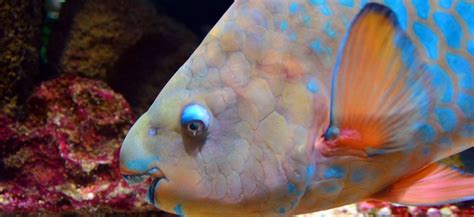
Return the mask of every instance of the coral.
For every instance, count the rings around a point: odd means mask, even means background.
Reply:
[[[16,122],[5,115],[0,115],[0,175],[0,211],[7,212],[59,212],[83,210],[88,211],[99,209],[106,209],[116,211],[144,211],[152,209],[144,200],[146,186],[141,185],[130,187],[121,178],[118,165],[118,153],[121,142],[134,119],[130,107],[121,95],[114,93],[104,82],[75,77],[63,77],[42,84],[29,99],[26,106],[29,114],[23,122]]]
[[[462,203],[458,204],[427,207],[429,206],[406,206],[395,204],[391,204],[387,202],[372,200],[358,203],[318,212],[306,214],[298,215],[295,217],[309,217],[332,216],[388,216],[405,217],[412,216],[416,217],[433,216],[473,216],[474,212],[474,206]]]
[[[30,1],[0,1],[0,78],[0,109],[11,117],[16,115],[20,112],[22,104],[30,93],[32,81],[38,70],[39,61],[38,52],[40,44],[40,34],[42,15],[42,0],[32,0]]]
[[[153,101],[161,89],[179,67],[188,57],[197,45],[197,37],[182,25],[163,15],[158,13],[153,5],[146,1],[122,0],[89,0],[85,1],[69,0],[63,6],[59,20],[59,25],[55,29],[51,40],[57,43],[51,43],[50,52],[51,64],[56,65],[60,69],[60,73],[84,76],[105,81],[117,91],[123,94],[137,113],[143,112]],[[70,16],[75,13],[74,18]],[[68,32],[67,36],[63,32]]]
[[[452,216],[454,214],[461,216],[472,216],[474,210],[474,206],[468,202],[461,203],[455,204],[449,204],[437,206],[407,206],[392,204],[381,201],[371,200],[367,201],[361,202],[357,204],[357,209],[359,213],[369,216],[430,216],[441,216],[441,213],[445,213],[447,217],[448,216]]]

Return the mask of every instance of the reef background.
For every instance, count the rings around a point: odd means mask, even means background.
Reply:
[[[130,187],[121,178],[118,168],[118,152],[123,139],[136,118],[146,110],[172,75],[188,57],[234,0],[179,1],[171,0],[0,0],[0,215],[72,216],[174,216],[157,211],[144,201],[147,183]],[[358,212],[371,213],[388,212],[405,216],[409,208],[378,202],[368,202],[328,212],[324,215],[354,215]],[[433,207],[432,212],[455,211],[457,207]],[[464,203],[462,213],[474,215],[474,207]],[[419,213],[427,213],[430,208],[420,206]]]
[[[118,156],[120,145],[128,130],[138,116],[145,111],[177,69],[182,65],[215,23],[233,1],[212,0],[186,2],[187,7],[181,7],[182,2],[167,0],[37,0],[26,1],[5,0],[0,3],[0,216],[22,214],[55,216],[72,215],[89,216],[105,215],[172,216],[156,210],[145,202],[146,183],[130,187],[121,178],[118,167]]]

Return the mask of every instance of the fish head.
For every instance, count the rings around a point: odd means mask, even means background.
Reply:
[[[139,118],[127,134],[120,151],[120,165],[122,173],[127,179],[132,181],[144,175],[149,175],[154,179],[148,193],[148,200],[160,209],[177,214],[201,214],[208,215],[228,213],[245,213],[249,214],[277,212],[285,212],[292,209],[304,192],[308,180],[307,153],[302,149],[296,149],[289,144],[283,144],[291,135],[283,116],[274,111],[272,102],[267,99],[253,99],[258,105],[245,97],[259,96],[259,92],[269,88],[265,82],[257,79],[247,81],[246,88],[239,88],[225,83],[221,77],[212,78],[223,74],[219,70],[207,69],[206,73],[197,72],[194,63],[200,58],[191,58],[172,78],[146,113]],[[243,55],[230,62],[236,64],[245,64]],[[302,137],[306,138],[305,131],[301,128]],[[283,140],[274,143],[275,139]]]
[[[213,216],[238,213],[246,216],[266,214],[289,214],[297,205],[308,187],[315,172],[313,143],[317,135],[321,135],[328,117],[327,100],[315,100],[318,93],[316,85],[322,83],[304,74],[309,65],[298,62],[308,57],[296,48],[279,43],[270,43],[276,39],[287,40],[278,31],[267,31],[265,19],[260,19],[264,14],[253,8],[248,10],[238,9],[238,1],[226,13],[188,60],[175,74],[163,89],[147,112],[142,115],[130,130],[121,147],[120,160],[121,171],[127,180],[137,180],[143,175],[151,175],[154,179],[148,194],[149,200],[160,209],[177,214]]]

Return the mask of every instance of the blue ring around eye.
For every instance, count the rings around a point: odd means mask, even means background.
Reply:
[[[211,117],[207,109],[207,108],[204,107],[198,104],[190,104],[185,107],[182,112],[181,117],[181,125],[184,126],[193,121],[200,121],[204,124],[204,128],[207,129],[210,123]]]

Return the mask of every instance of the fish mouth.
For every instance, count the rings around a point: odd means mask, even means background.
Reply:
[[[131,175],[127,174],[124,174],[123,177],[126,182],[131,185],[135,185],[142,182],[151,177],[152,181],[147,191],[146,196],[146,201],[152,205],[155,206],[155,199],[154,195],[155,191],[158,186],[159,182],[164,179],[166,179],[166,177],[162,171],[158,168],[155,167],[150,169],[146,172],[142,174],[135,174]]]
[[[147,174],[142,174],[140,175],[123,175],[123,179],[127,182],[127,184],[131,185],[135,185],[142,182],[147,178],[150,176]]]

